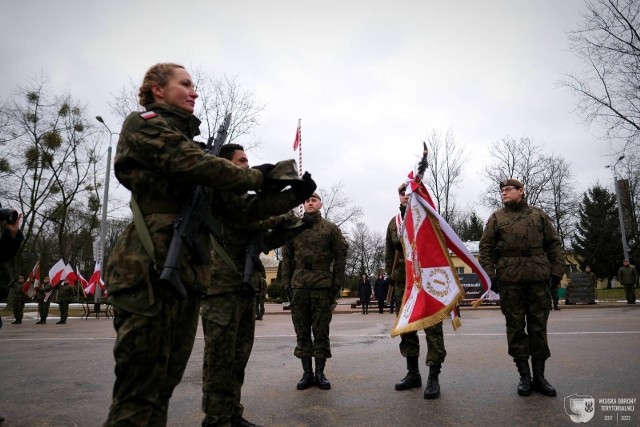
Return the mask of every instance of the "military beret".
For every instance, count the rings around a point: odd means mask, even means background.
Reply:
[[[321,200],[321,198],[317,192],[315,192],[309,197],[311,198],[315,198],[319,200]]]
[[[507,179],[500,182],[500,189],[501,189],[506,186],[512,186],[518,188],[523,188],[523,184],[519,181],[515,179],[511,178]]]
[[[406,191],[406,187],[407,187],[406,183],[402,183],[398,189],[398,193],[401,193]]]

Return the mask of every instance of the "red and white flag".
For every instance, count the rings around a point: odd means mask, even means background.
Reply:
[[[428,191],[422,182],[416,182],[410,173],[406,193],[409,197],[408,204],[403,224],[399,229],[405,254],[406,280],[406,287],[399,316],[390,335],[394,336],[432,326],[451,316],[454,329],[460,327],[460,320],[456,316],[454,308],[464,297],[464,292],[450,258],[448,248],[459,256],[478,274],[485,291],[490,288],[490,280],[473,256],[452,229],[438,213]]]
[[[61,258],[49,271],[49,275],[51,286],[54,287],[56,286],[64,279],[65,275],[66,265]]]
[[[63,280],[67,280],[71,286],[75,286],[75,283],[77,279],[77,276],[71,264],[67,264],[64,271],[63,276]]]
[[[85,289],[85,293],[88,295],[94,295],[96,290],[96,286],[100,286],[100,288],[104,289],[104,284],[101,278],[101,262],[97,261],[95,265],[94,271],[90,277],[88,281],[87,286]]]
[[[35,295],[36,290],[40,284],[40,275],[39,258],[34,267],[30,273],[28,279],[25,283],[23,287],[23,292],[31,298]]]
[[[296,151],[298,148],[301,142],[301,121],[299,118],[298,122],[297,131],[296,129],[296,134],[293,146],[293,151]]]
[[[86,294],[85,289],[88,285],[88,281],[81,275],[80,270],[76,268],[76,273],[77,279],[80,283],[80,285],[84,295],[87,296],[87,292]]]

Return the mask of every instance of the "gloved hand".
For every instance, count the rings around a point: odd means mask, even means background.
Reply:
[[[317,187],[315,181],[311,178],[311,174],[305,172],[302,177],[302,180],[298,182],[291,182],[292,190],[297,200],[303,202],[311,196]]]
[[[258,170],[262,173],[263,177],[263,186],[270,185],[268,184],[272,183],[273,179],[269,177],[269,172],[276,166],[274,165],[269,163],[265,163],[265,164],[254,166],[251,168]]]
[[[492,278],[491,281],[491,291],[495,292],[497,294],[501,293],[500,292],[500,286],[497,278]]]
[[[562,278],[554,275],[551,276],[550,287],[552,290],[556,288],[560,285],[561,279]]]

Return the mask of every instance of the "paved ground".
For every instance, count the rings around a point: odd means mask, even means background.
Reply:
[[[333,384],[330,391],[311,389],[297,392],[295,385],[301,375],[300,362],[292,356],[295,339],[288,312],[278,305],[268,305],[265,320],[258,322],[254,350],[248,367],[243,395],[246,418],[266,426],[416,426],[575,425],[565,412],[565,397],[573,394],[587,395],[595,399],[595,412],[588,425],[640,425],[640,386],[638,382],[638,354],[640,347],[640,307],[614,303],[591,306],[571,306],[552,312],[549,327],[552,356],[548,363],[547,377],[558,390],[558,398],[537,395],[518,397],[515,391],[518,377],[515,367],[507,354],[503,317],[496,308],[462,309],[462,328],[455,332],[445,321],[445,338],[448,354],[441,376],[442,397],[433,401],[424,401],[421,388],[397,393],[392,386],[405,374],[404,360],[398,352],[399,339],[388,336],[396,317],[388,313],[363,315],[344,299],[337,309],[331,330],[333,357],[327,364],[326,374]],[[33,313],[27,313],[23,325],[10,325],[11,317],[3,317],[4,326],[0,333],[0,413],[8,419],[1,427],[30,426],[99,426],[106,417],[114,378],[112,350],[115,337],[111,320],[70,318],[67,325],[57,325],[54,318],[45,325],[36,325]],[[169,426],[199,426],[202,418],[200,409],[203,338],[199,329],[194,350],[183,381],[176,390],[169,412]],[[427,368],[421,364],[422,375],[426,380]],[[602,399],[615,400],[606,405]]]

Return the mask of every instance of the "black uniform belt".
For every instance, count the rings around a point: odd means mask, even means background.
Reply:
[[[139,203],[140,209],[144,215],[153,214],[178,214],[181,210],[181,206],[177,204],[174,200],[152,200],[150,201],[140,201]]]
[[[310,262],[303,262],[296,260],[295,263],[295,269],[312,270],[330,271],[330,264],[318,262],[314,263]]]
[[[499,251],[500,257],[528,257],[536,255],[541,255],[545,253],[544,248],[531,248],[533,249],[515,250]]]

